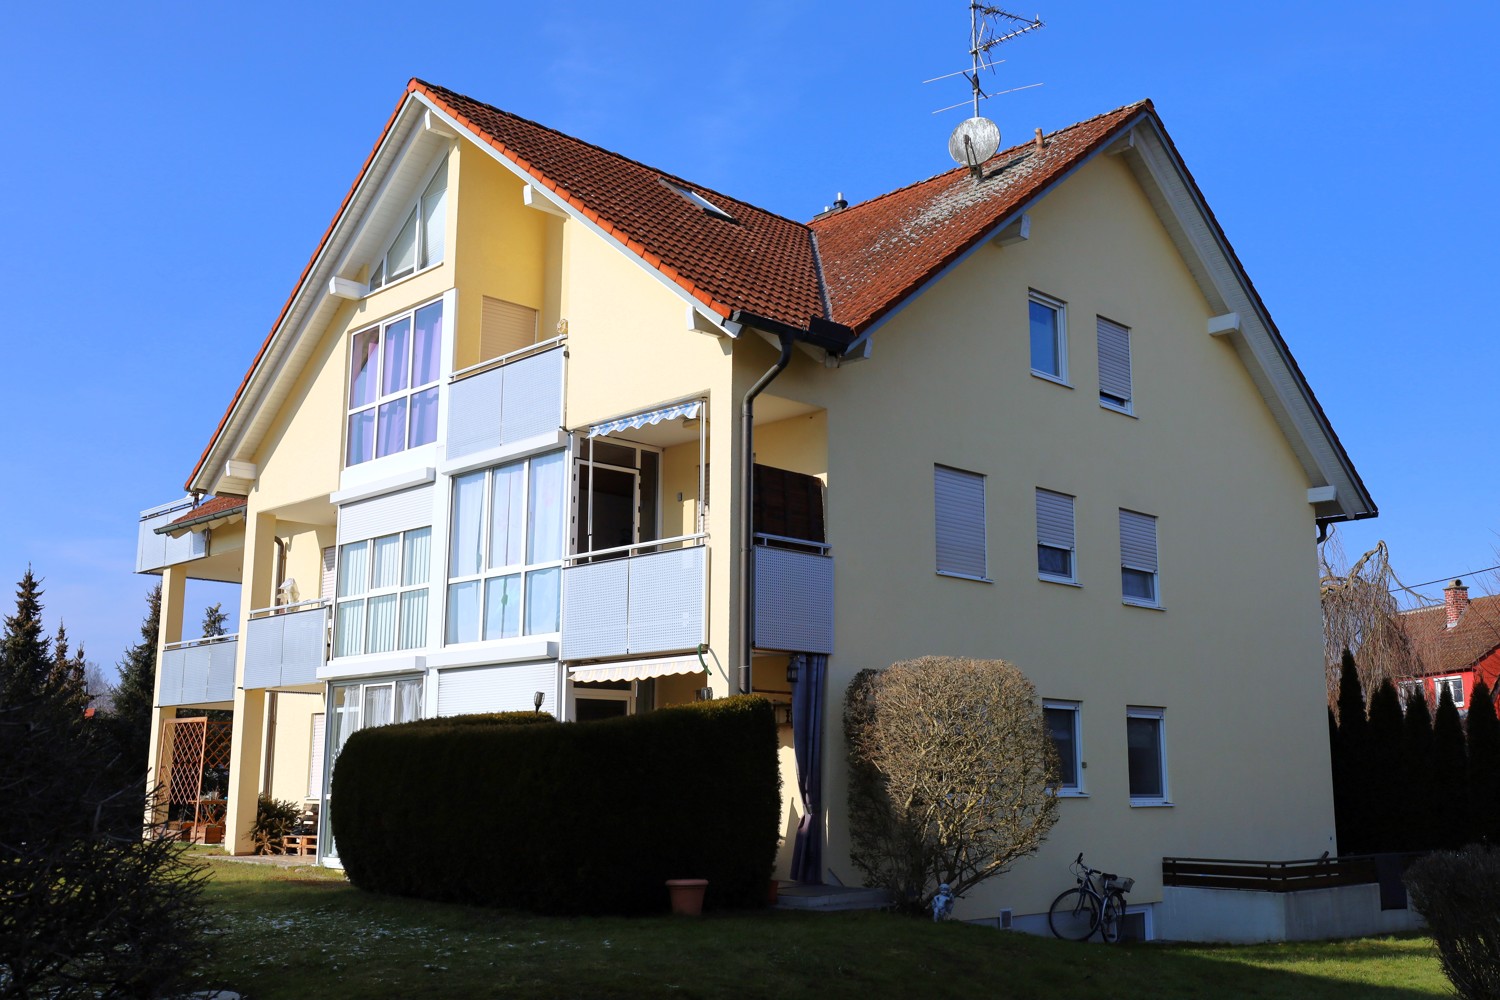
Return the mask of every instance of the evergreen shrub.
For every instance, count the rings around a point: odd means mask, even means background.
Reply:
[[[1417,861],[1406,871],[1405,879],[1413,906],[1424,917],[1437,946],[1443,970],[1459,995],[1467,1000],[1492,1000],[1500,995],[1500,910],[1495,905],[1495,886],[1500,883],[1500,850],[1487,846],[1472,845],[1461,850],[1435,852]]]
[[[639,913],[665,910],[669,878],[707,878],[710,908],[764,906],[779,834],[780,786],[776,728],[772,706],[761,698],[735,697],[595,722],[550,725],[522,722],[538,713],[507,713],[490,726],[471,719],[440,719],[361,730],[348,739],[335,765],[329,806],[338,852],[350,880],[361,888],[381,892],[558,914]]]

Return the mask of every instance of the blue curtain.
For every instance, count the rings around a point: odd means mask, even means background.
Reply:
[[[795,671],[792,702],[794,749],[798,773],[798,785],[804,812],[796,834],[791,869],[792,879],[802,883],[822,884],[822,862],[821,777],[824,718],[824,692],[827,656],[816,654],[796,654],[790,659]]]

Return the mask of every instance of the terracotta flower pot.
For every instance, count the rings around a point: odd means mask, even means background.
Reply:
[[[693,916],[700,916],[708,881],[704,879],[670,879],[665,881],[670,895],[672,912],[676,915]]]

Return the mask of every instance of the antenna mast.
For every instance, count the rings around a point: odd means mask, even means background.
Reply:
[[[1045,26],[1038,15],[1030,20],[997,7],[971,0],[969,5],[971,16],[971,40],[970,51],[972,63],[971,72],[964,73],[972,88],[973,117],[979,118],[979,101],[990,96],[982,91],[979,76],[981,69],[993,69],[996,64],[988,59],[989,50],[1014,38]]]

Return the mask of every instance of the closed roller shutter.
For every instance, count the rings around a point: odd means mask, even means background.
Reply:
[[[985,513],[984,479],[982,475],[935,465],[936,563],[938,572],[984,579],[986,575]]]

